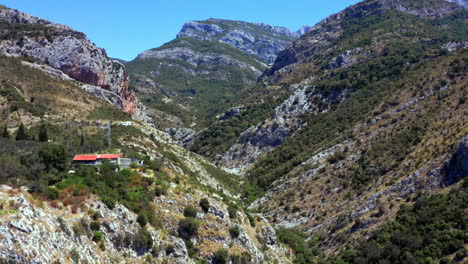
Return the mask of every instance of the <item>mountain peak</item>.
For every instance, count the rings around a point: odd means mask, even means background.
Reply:
[[[274,26],[263,23],[255,23],[240,21],[210,18],[202,21],[190,21],[185,23],[180,31],[177,35],[177,39],[184,37],[207,41],[217,41],[231,46],[249,54],[256,55],[268,63],[273,63],[278,53],[293,41],[299,37],[299,34],[284,27]]]

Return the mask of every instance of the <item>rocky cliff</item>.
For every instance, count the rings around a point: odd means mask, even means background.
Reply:
[[[31,57],[48,64],[53,67],[60,70],[72,78],[85,83],[97,86],[118,95],[121,99],[116,106],[121,108],[128,113],[135,114],[139,112],[137,99],[133,93],[129,90],[128,83],[128,76],[123,65],[121,63],[111,60],[103,49],[97,47],[87,39],[83,33],[74,30],[67,26],[61,25],[14,10],[3,7],[0,11],[0,21],[2,29],[2,37],[0,43],[0,54],[11,56]]]
[[[261,86],[251,90],[251,97],[240,100],[238,110],[233,116],[227,111],[222,120],[212,124],[202,133],[213,136],[196,138],[194,144],[203,155],[216,148],[218,155],[215,159],[222,166],[245,177],[246,183],[245,200],[254,202],[251,208],[266,214],[276,227],[297,228],[307,233],[312,240],[316,236],[323,238],[318,246],[329,252],[338,253],[342,248],[359,244],[366,235],[394,217],[400,205],[415,198],[420,193],[435,193],[458,187],[463,164],[460,158],[466,136],[464,107],[466,90],[462,84],[466,76],[466,46],[467,36],[463,26],[467,11],[462,5],[445,1],[364,1],[320,22],[281,53],[273,66],[263,74]],[[236,143],[224,149],[217,146],[222,142],[218,136],[235,135]],[[230,128],[237,122],[245,128],[240,132]],[[253,115],[263,116],[262,120],[254,119]],[[267,109],[265,102],[274,106]],[[457,128],[447,132],[446,127]]]
[[[167,115],[164,122],[159,122],[161,128],[183,127],[198,130],[205,127],[208,122],[215,119],[217,114],[229,106],[230,102],[237,100],[246,88],[253,84],[266,68],[268,64],[273,63],[277,54],[299,36],[285,28],[272,26],[266,24],[216,19],[209,19],[204,21],[193,21],[185,23],[175,39],[157,48],[145,51],[138,55],[136,59],[126,64],[131,76],[131,85],[138,93],[148,107],[156,110],[153,116],[162,117],[157,111],[161,111]]]
[[[432,19],[466,11],[461,5],[440,0],[433,3],[420,3],[419,5],[404,1],[365,1],[327,18],[317,24],[289,47],[282,51],[274,65],[263,74],[262,78],[265,83],[271,85],[276,85],[280,84],[287,88],[290,94],[289,98],[276,108],[271,117],[260,124],[256,124],[241,134],[238,141],[221,157],[221,162],[234,171],[244,172],[253,165],[258,158],[278,145],[293,133],[302,127],[301,123],[305,123],[302,116],[325,112],[330,103],[335,104],[346,99],[348,91],[347,86],[352,89],[355,84],[338,83],[330,93],[321,91],[312,83],[320,83],[320,79],[325,79],[331,77],[330,72],[334,70],[344,71],[352,66],[382,55],[382,48],[376,46],[385,44],[384,38],[385,34],[392,34],[391,32],[387,32],[373,36],[372,43],[365,48],[360,47],[350,41],[355,36],[349,34],[355,34],[368,39],[369,34],[362,32],[368,29],[364,26],[361,31],[349,33],[347,29],[354,27],[354,21],[382,21],[380,17],[391,16],[392,12],[399,12],[423,19]],[[420,5],[424,6],[424,10],[414,9]],[[249,155],[240,155],[248,149]],[[444,45],[442,43],[434,48],[439,49]],[[323,74],[319,78],[314,74]],[[407,29],[398,29],[404,31]]]
[[[299,33],[291,32],[288,28],[273,26],[261,23],[251,23],[240,21],[236,21],[217,19],[209,19],[204,21],[194,21],[188,22],[183,25],[182,30],[178,33],[177,37],[188,37],[201,40],[218,41],[227,44],[244,52],[250,54],[257,56],[267,63],[272,63],[276,60],[276,55],[300,35]]]

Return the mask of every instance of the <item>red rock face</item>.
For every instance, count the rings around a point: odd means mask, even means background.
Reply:
[[[122,79],[119,90],[118,89],[118,94],[122,99],[122,109],[126,112],[132,115],[138,113],[139,111],[137,99],[133,92],[132,93],[129,89],[129,81],[127,73],[125,73],[125,77]]]
[[[133,115],[139,113],[138,102],[136,97],[129,89],[129,83],[128,76],[123,65],[109,58],[104,50],[95,46],[92,42],[89,41],[83,33],[76,31],[69,27],[57,24],[13,10],[7,9],[0,9],[0,21],[5,21],[14,24],[35,24],[39,26],[48,25],[48,30],[53,33],[54,37],[30,37],[26,35],[19,41],[6,39],[0,41],[0,54],[8,56],[24,56],[33,57],[44,62],[55,68],[59,69],[72,78],[85,83],[103,88],[114,93],[120,97],[116,100],[111,100],[114,105]]]

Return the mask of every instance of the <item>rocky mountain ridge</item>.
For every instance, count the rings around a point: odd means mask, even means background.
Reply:
[[[133,92],[129,90],[128,85],[129,80],[125,68],[121,63],[114,61],[109,58],[104,50],[97,47],[87,39],[83,33],[74,30],[67,26],[53,23],[49,21],[26,14],[16,10],[5,8],[0,8],[0,20],[3,31],[0,43],[0,54],[8,56],[19,57],[31,57],[48,64],[53,67],[63,72],[72,78],[87,84],[98,86],[117,95],[120,99],[116,106],[131,114],[137,114],[141,111],[138,107],[138,102]]]
[[[274,26],[262,23],[251,23],[239,21],[216,19],[212,18],[204,21],[191,21],[184,24],[181,30],[176,37],[188,37],[201,40],[216,41],[227,44],[244,52],[250,54],[257,56],[267,63],[273,63],[277,54],[299,36],[299,34],[291,31],[287,28]]]
[[[185,23],[175,39],[159,47],[145,51],[138,55],[136,59],[126,64],[131,76],[131,85],[149,108],[155,118],[164,121],[159,123],[160,127],[165,129],[178,128],[197,130],[204,128],[207,122],[214,119],[216,115],[242,94],[244,89],[253,84],[266,68],[269,63],[273,63],[278,53],[299,36],[285,28],[272,26],[266,24],[217,19],[209,19],[202,21],[193,21]]]
[[[386,10],[402,12],[421,17],[425,19],[447,15],[457,11],[465,11],[462,6],[440,0],[425,6],[430,9],[416,11],[411,8],[410,4],[403,1],[365,1],[327,18],[320,22],[309,30],[306,34],[296,41],[289,47],[282,51],[274,65],[263,74],[262,78],[268,84],[275,85],[279,83],[292,83],[288,78],[303,67],[313,62],[313,58],[327,55],[331,53],[335,56],[327,62],[327,69],[331,70],[350,67],[355,64],[366,60],[379,54],[380,50],[373,52],[369,49],[365,50],[359,46],[352,49],[330,52],[337,39],[341,38],[344,33],[343,23],[351,18],[356,19],[363,19],[367,17],[372,17]],[[314,93],[315,86],[309,84],[317,77],[308,75],[304,79],[289,85],[289,90],[292,94],[284,103],[277,107],[270,120],[266,120],[257,126],[263,127],[275,125],[271,128],[266,132],[258,127],[252,130],[245,131],[234,146],[227,153],[223,154],[222,162],[229,168],[243,173],[263,154],[280,144],[286,138],[301,127],[296,124],[303,122],[291,117],[299,116],[305,113],[314,113],[310,108],[312,100],[315,109],[319,108],[317,103],[323,108],[326,101],[335,103],[344,100],[346,96],[332,93],[322,102],[323,92]],[[283,116],[277,122],[279,108],[283,113],[279,115],[289,116],[290,121],[285,122]],[[250,149],[253,156],[248,157],[239,153],[246,149]],[[238,168],[234,164],[244,164],[242,169]],[[286,131],[282,131],[281,126],[287,126]],[[253,148],[252,143],[259,146]],[[296,108],[303,109],[298,112]],[[276,137],[275,133],[281,136]],[[242,161],[237,160],[242,157]],[[281,129],[276,130],[277,126]]]
[[[461,5],[445,1],[363,1],[320,22],[281,53],[273,66],[263,74],[260,85],[251,90],[251,98],[241,100],[231,115],[231,109],[203,132],[213,136],[196,138],[194,144],[198,153],[213,157],[209,150],[216,147],[218,156],[212,159],[230,171],[244,176],[246,181],[244,199],[253,203],[250,208],[265,214],[276,227],[295,228],[306,232],[311,240],[316,236],[323,238],[318,247],[335,255],[346,247],[356,247],[375,230],[394,218],[399,208],[422,193],[437,193],[459,188],[458,182],[467,174],[447,185],[446,167],[463,147],[467,132],[465,107],[466,49],[464,44],[467,40],[465,25],[466,9]],[[236,142],[224,149],[219,147],[218,135],[234,135]],[[266,115],[264,102],[272,98],[277,98],[272,109]],[[239,132],[229,127],[239,122],[246,128]],[[259,114],[265,118],[259,120],[251,117]],[[454,127],[453,132],[446,131],[443,127]],[[226,125],[231,118],[235,122]]]

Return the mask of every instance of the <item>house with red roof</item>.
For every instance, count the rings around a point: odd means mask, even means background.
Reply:
[[[118,165],[120,164],[120,154],[98,154],[96,155],[76,155],[73,159],[73,164],[80,165],[98,165],[102,164],[104,160],[108,160],[110,163]]]

